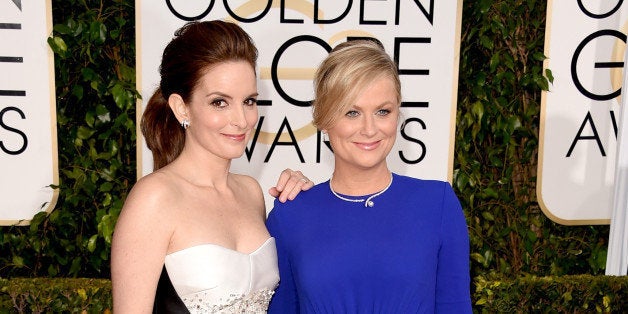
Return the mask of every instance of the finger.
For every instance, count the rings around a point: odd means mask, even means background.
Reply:
[[[279,195],[277,199],[281,202],[284,203],[288,200],[289,195],[292,190],[292,185],[291,187],[290,183],[287,183],[283,190],[279,192]]]
[[[304,181],[310,181],[300,172],[302,171],[292,171],[292,170],[288,172],[290,175],[287,181],[284,185],[283,188],[282,192],[285,191],[289,194],[289,192],[298,187],[300,191],[300,185],[301,185],[306,182]]]
[[[313,181],[309,180],[308,178],[304,178],[304,183],[301,188],[301,190],[305,191],[310,189],[311,188],[315,185]]]
[[[280,193],[277,189],[276,187],[271,187],[268,191],[268,192],[271,196],[275,198],[280,195]]]
[[[288,194],[287,199],[292,200],[302,191],[300,187],[302,185],[297,185],[296,187],[291,190],[290,190]]]
[[[285,189],[286,185],[291,178],[292,174],[293,171],[291,169],[287,168],[288,169],[283,170],[280,175],[276,185],[275,187],[277,191],[281,192]]]
[[[281,199],[285,198],[287,200],[294,200],[298,194],[302,191],[310,189],[314,184],[312,181],[305,177],[302,177],[292,185],[290,185],[293,181],[289,182],[286,188],[282,193]]]
[[[308,179],[299,171],[292,171],[291,169],[287,169],[282,172],[279,181],[276,187],[278,191],[283,195],[282,200],[285,201],[289,192],[297,186],[301,184],[303,178]]]

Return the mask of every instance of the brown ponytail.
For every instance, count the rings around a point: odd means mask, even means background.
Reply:
[[[140,126],[148,147],[151,151],[153,156],[153,170],[158,170],[173,161],[182,151],[185,141],[185,133],[168,104],[167,100],[163,96],[159,87],[149,100],[146,108],[143,114]]]

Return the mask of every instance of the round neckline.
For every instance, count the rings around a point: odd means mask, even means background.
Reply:
[[[328,185],[331,192],[336,198],[342,201],[359,204],[358,203],[365,205],[363,207],[371,207],[371,208],[375,206],[374,198],[378,197],[388,191],[392,185],[394,178],[394,174],[390,171],[390,180],[387,186],[383,189],[377,192],[360,196],[353,196],[339,193],[335,191],[332,185],[333,175],[328,182]]]

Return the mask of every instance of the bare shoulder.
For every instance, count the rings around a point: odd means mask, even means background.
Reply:
[[[138,190],[138,193],[143,193],[147,192],[155,197],[168,197],[173,192],[178,192],[179,188],[179,184],[177,184],[178,179],[169,172],[162,171],[158,171],[147,175],[141,178],[134,186],[133,190]]]
[[[236,193],[243,196],[247,198],[246,202],[255,205],[252,207],[258,208],[265,213],[264,198],[263,193],[261,187],[259,183],[256,179],[252,177],[247,175],[235,174],[231,174],[234,181],[236,183],[237,189]]]
[[[144,223],[153,223],[158,224],[162,221],[168,221],[173,214],[171,205],[176,203],[177,198],[180,193],[179,188],[174,181],[170,178],[168,174],[161,172],[156,172],[148,175],[137,181],[128,195],[121,213],[120,219],[125,220],[131,220],[137,223],[139,219]]]
[[[141,179],[136,183],[127,197],[121,212],[117,220],[114,231],[112,245],[112,269],[115,265],[116,272],[120,271],[121,267],[129,262],[127,259],[138,259],[150,263],[151,261],[162,262],[167,250],[174,228],[171,222],[176,216],[171,210],[172,198],[169,194],[172,189],[161,173],[153,173]]]
[[[261,188],[258,181],[254,178],[250,176],[246,175],[238,174],[231,174],[234,180],[238,185],[239,187],[253,191],[261,193]]]

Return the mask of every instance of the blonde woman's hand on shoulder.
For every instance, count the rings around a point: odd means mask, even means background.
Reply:
[[[282,203],[288,200],[292,200],[302,191],[310,190],[309,189],[314,186],[314,182],[313,182],[300,171],[295,171],[288,168],[281,172],[277,182],[276,186],[270,188],[268,192],[272,196],[278,199]]]

